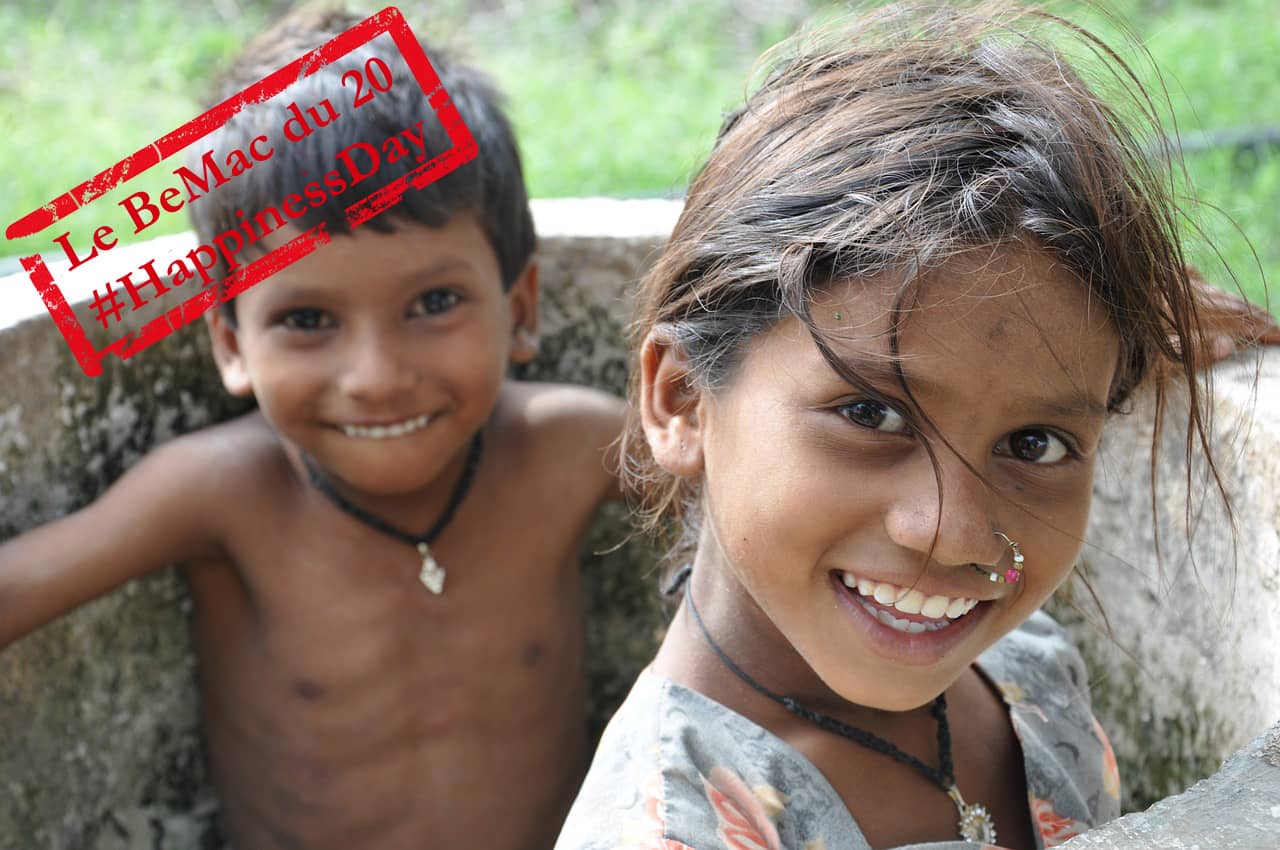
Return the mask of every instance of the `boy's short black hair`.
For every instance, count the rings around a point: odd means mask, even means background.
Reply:
[[[188,167],[201,175],[201,157],[212,147],[219,159],[236,150],[247,151],[255,138],[266,134],[275,153],[188,205],[200,243],[209,244],[228,230],[259,237],[290,220],[278,211],[284,198],[316,183],[328,198],[291,221],[302,230],[324,222],[332,234],[350,233],[343,210],[422,164],[413,156],[382,164],[374,174],[336,194],[324,184],[326,174],[338,168],[337,154],[357,141],[374,145],[421,121],[427,159],[452,146],[422,90],[385,34],[364,47],[306,77],[266,103],[244,109],[202,145],[195,146]],[[510,287],[531,258],[536,240],[517,144],[499,92],[487,76],[435,46],[422,47],[479,148],[478,156],[421,190],[410,187],[397,205],[360,226],[387,233],[409,221],[440,228],[460,213],[474,216],[497,256],[504,288]],[[216,85],[211,103],[218,103],[359,23],[362,17],[338,10],[306,10],[289,15],[252,41]],[[327,99],[339,116],[296,142],[281,133],[294,102],[303,113]],[[364,70],[372,57],[379,56],[392,71],[392,83],[386,91],[373,90]],[[354,107],[354,70],[363,78],[362,105]],[[264,251],[252,243],[236,258],[248,260]],[[229,270],[221,255],[214,270],[220,280]],[[234,321],[233,302],[225,302],[226,314]]]

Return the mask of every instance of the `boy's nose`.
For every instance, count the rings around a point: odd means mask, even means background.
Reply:
[[[926,457],[906,470],[885,515],[885,527],[890,538],[898,545],[924,556],[929,553],[933,562],[949,566],[966,566],[972,563],[992,563],[1003,554],[1003,544],[992,530],[999,527],[995,511],[996,503],[1000,498],[987,483],[955,457],[946,458],[947,451],[939,451],[937,471]]]
[[[417,367],[396,342],[386,334],[370,333],[355,341],[343,353],[344,360],[339,383],[342,393],[354,399],[375,402],[386,401],[414,387],[420,376]]]

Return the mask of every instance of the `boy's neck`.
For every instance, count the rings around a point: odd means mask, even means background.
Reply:
[[[316,497],[332,504],[332,500],[318,490],[312,482],[312,469],[322,478],[330,489],[348,503],[410,534],[419,535],[434,524],[448,508],[449,503],[465,473],[474,436],[461,446],[432,480],[418,489],[400,493],[371,493],[352,486],[304,454],[296,445],[286,442],[285,450],[300,487],[315,492]],[[337,505],[333,505],[334,510],[342,510]]]

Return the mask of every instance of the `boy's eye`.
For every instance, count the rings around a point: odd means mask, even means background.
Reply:
[[[448,289],[434,289],[423,294],[415,300],[409,311],[411,315],[419,316],[424,315],[434,315],[446,312],[458,304],[461,299],[457,293]]]
[[[279,318],[279,323],[290,330],[313,331],[328,329],[337,325],[333,316],[326,311],[314,308],[300,308],[288,311]]]
[[[1070,453],[1070,449],[1061,439],[1045,429],[1026,429],[1014,432],[1000,442],[997,447],[997,453],[1006,453],[1013,458],[1039,464],[1051,464],[1060,461]]]
[[[892,433],[907,433],[909,429],[903,417],[894,409],[880,402],[872,400],[858,400],[838,407],[837,411],[851,422],[866,428]]]

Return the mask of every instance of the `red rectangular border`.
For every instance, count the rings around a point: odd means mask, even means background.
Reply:
[[[384,34],[389,33],[447,134],[452,146],[372,195],[357,201],[344,210],[349,225],[354,228],[398,203],[408,189],[421,189],[478,156],[477,145],[398,8],[387,7],[316,49],[309,52],[57,198],[10,224],[5,233],[8,240],[36,235],[63,218],[218,130],[244,107],[272,98],[297,81],[310,75]],[[327,243],[332,236],[322,223],[229,276],[218,286],[207,287],[146,324],[137,333],[129,333],[100,350],[96,348],[39,254],[22,258],[23,267],[85,374],[91,378],[103,372],[102,362],[110,353],[126,360],[223,301],[237,295]]]

